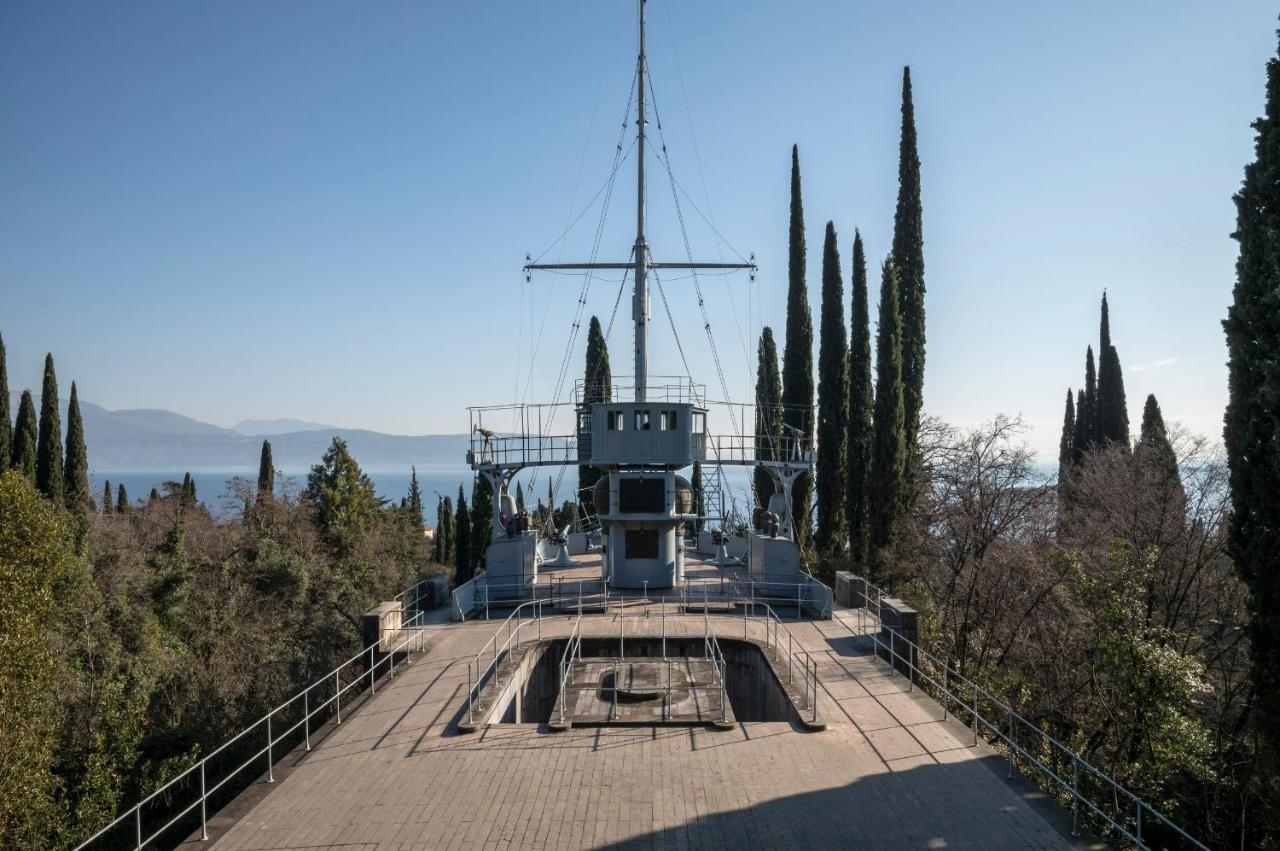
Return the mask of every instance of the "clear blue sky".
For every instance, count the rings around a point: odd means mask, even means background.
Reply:
[[[505,3],[306,2],[5,3],[0,10],[0,329],[8,345],[11,385],[37,387],[43,352],[54,351],[64,387],[75,377],[84,398],[111,407],[164,407],[225,425],[243,418],[291,417],[404,433],[463,431],[466,405],[510,402],[527,375],[529,344],[547,312],[530,398],[551,394],[572,317],[578,279],[540,277],[527,287],[519,270],[526,252],[541,253],[607,176],[634,54],[634,5],[627,0]],[[1225,350],[1219,323],[1229,299],[1235,253],[1232,196],[1252,149],[1251,121],[1262,110],[1265,61],[1275,53],[1276,8],[1266,3],[738,3],[650,3],[652,73],[676,176],[738,250],[756,252],[762,270],[755,290],[742,278],[708,278],[702,282],[733,399],[749,399],[755,329],[784,326],[789,149],[801,145],[815,325],[824,222],[836,221],[846,273],[855,225],[876,261],[888,250],[894,202],[901,66],[912,65],[923,170],[928,304],[927,412],[964,424],[1020,412],[1035,426],[1036,448],[1054,454],[1064,390],[1081,382],[1084,346],[1096,337],[1098,297],[1107,289],[1135,427],[1147,392],[1156,392],[1167,416],[1217,438],[1225,399]],[[689,280],[667,282],[667,295],[695,375],[720,394]],[[652,161],[651,240],[656,256],[684,259],[667,183]],[[625,258],[633,226],[634,190],[629,166],[615,193],[601,256]],[[682,372],[660,301],[654,300],[654,372]],[[594,209],[548,259],[586,257],[596,219]],[[718,260],[721,248],[695,212],[685,210],[695,254]],[[627,299],[611,339],[615,373],[630,372]],[[599,280],[588,293],[588,310],[608,317],[618,285]],[[571,358],[579,372],[584,333]]]

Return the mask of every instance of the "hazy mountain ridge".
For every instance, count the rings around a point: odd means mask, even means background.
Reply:
[[[337,426],[287,418],[277,419],[257,419],[243,420],[231,426],[231,430],[247,436],[267,436],[307,431],[343,431]]]
[[[173,469],[228,466],[256,466],[264,433],[249,435],[162,409],[133,409],[112,411],[92,403],[81,401],[90,466],[95,469],[130,469],[155,467]],[[345,438],[354,457],[365,467],[424,465],[464,466],[468,435],[394,435],[363,429],[346,429],[318,426],[314,429],[268,434],[277,467],[308,466],[318,462],[336,434]],[[15,415],[20,394],[11,392],[11,409]],[[60,400],[65,430],[67,400]],[[292,422],[257,420],[248,423]]]

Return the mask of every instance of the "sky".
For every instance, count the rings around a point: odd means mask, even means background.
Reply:
[[[406,434],[466,431],[466,406],[552,400],[565,358],[571,381],[581,370],[589,314],[609,325],[620,281],[607,272],[587,286],[581,332],[572,333],[582,277],[522,274],[525,254],[555,262],[589,258],[635,66],[635,3],[623,0],[511,3],[379,2],[7,3],[0,5],[0,319],[12,387],[38,387],[44,352],[54,352],[62,385],[107,408],[162,407],[225,426],[243,419],[285,417]],[[755,252],[760,274],[668,279],[652,301],[651,374],[694,374],[714,399],[750,400],[759,327],[785,328],[790,145],[800,145],[811,303],[817,327],[823,228],[834,220],[847,284],[854,227],[860,229],[875,271],[890,244],[896,190],[901,70],[911,65],[922,168],[928,328],[925,412],[967,427],[1003,414],[1023,416],[1037,451],[1055,456],[1065,390],[1081,385],[1085,345],[1096,343],[1099,299],[1106,290],[1135,432],[1147,393],[1157,394],[1166,418],[1218,439],[1226,396],[1225,348],[1220,323],[1230,299],[1235,256],[1233,196],[1253,149],[1252,120],[1262,112],[1265,62],[1276,54],[1276,9],[1262,2],[1005,3],[651,2],[648,10],[651,73],[662,127],[686,228],[656,151],[650,155],[649,240],[655,259],[696,259],[720,261]],[[625,260],[634,237],[634,151],[614,181],[597,258]],[[630,373],[630,301],[623,297],[609,338],[615,375]],[[697,303],[700,288],[725,381],[721,381]]]

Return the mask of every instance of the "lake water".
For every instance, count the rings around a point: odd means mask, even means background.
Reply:
[[[114,500],[119,484],[124,483],[131,501],[146,499],[153,487],[160,489],[165,481],[181,482],[188,471],[156,469],[124,469],[120,470],[93,470],[90,476],[90,491],[96,501],[101,498],[104,481],[111,481]],[[463,486],[470,501],[474,473],[466,466],[444,467],[427,465],[418,467],[417,476],[422,493],[427,521],[434,524],[437,496],[449,496],[456,502],[459,487]],[[237,476],[256,482],[257,466],[208,468],[194,467],[189,470],[195,482],[198,499],[217,515],[237,507],[230,497],[228,482]],[[372,480],[379,496],[395,504],[409,492],[410,470],[373,468],[364,470]],[[561,467],[523,472],[517,479],[523,486],[529,506],[536,505],[538,499],[547,500],[549,483],[556,486]],[[726,486],[735,496],[740,510],[750,504],[745,501],[751,474],[750,468],[725,467]],[[571,498],[577,483],[577,467],[566,468],[555,489],[557,504]],[[286,468],[277,471],[278,478],[291,478],[299,489],[304,487],[308,469]]]

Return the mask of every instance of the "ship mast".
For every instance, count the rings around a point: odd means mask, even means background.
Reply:
[[[645,83],[647,76],[645,44],[645,0],[638,0],[639,35],[638,40],[639,45],[637,65],[638,88],[637,143],[637,234],[634,247],[635,275],[635,293],[633,299],[634,339],[634,368],[635,402],[646,402],[647,382],[647,331],[648,309],[647,274],[647,248],[645,240],[646,196],[645,165],[646,118],[645,113]]]
[[[637,230],[632,259],[628,262],[607,262],[526,264],[523,270],[574,270],[581,271],[608,270],[626,270],[634,273],[633,310],[634,332],[634,370],[635,402],[644,403],[647,397],[648,360],[647,353],[647,327],[649,316],[649,299],[647,285],[647,271],[658,269],[703,270],[756,269],[756,263],[664,262],[651,262],[645,234],[647,201],[645,171],[646,147],[646,86],[648,75],[645,42],[645,0],[638,0],[638,50],[636,72],[638,90],[637,135]]]

